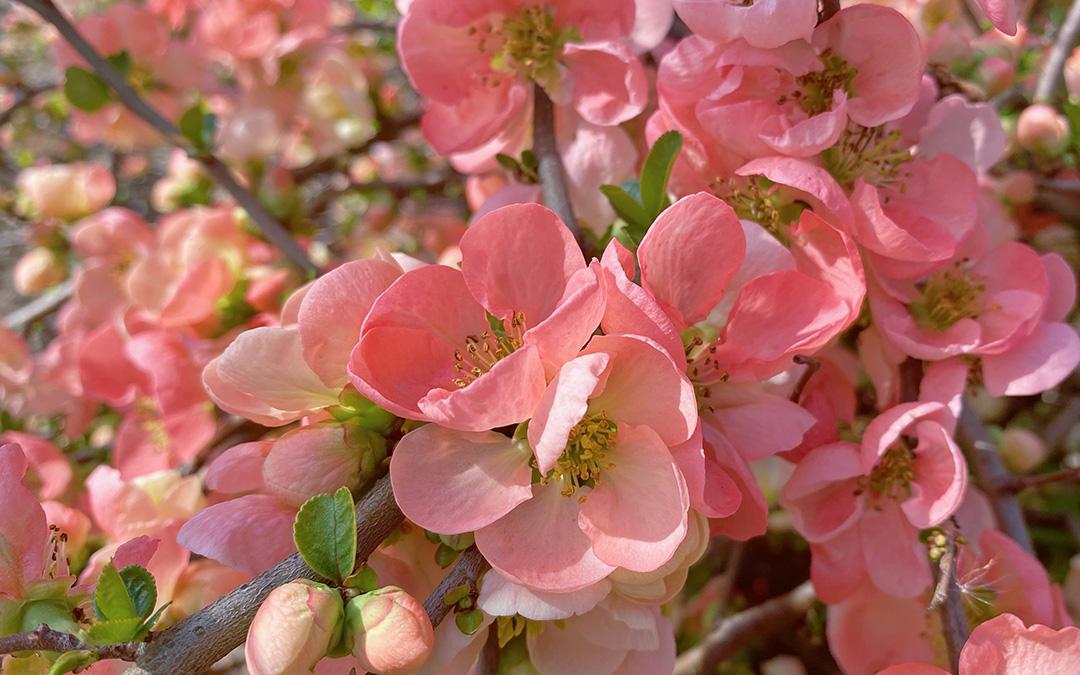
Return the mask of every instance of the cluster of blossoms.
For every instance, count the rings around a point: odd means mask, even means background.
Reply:
[[[976,40],[970,25],[929,3],[856,3],[820,14],[815,0],[469,0],[399,0],[396,49],[413,98],[382,38],[350,27],[352,9],[330,0],[120,0],[74,22],[79,32],[191,145],[170,155],[143,209],[122,181],[150,174],[159,132],[112,94],[77,50],[58,39],[49,52],[65,79],[66,125],[74,142],[132,153],[112,170],[92,159],[25,167],[0,203],[24,219],[30,248],[13,270],[20,293],[70,292],[49,329],[27,336],[0,326],[0,639],[45,625],[95,646],[144,641],[299,552],[319,577],[279,584],[254,612],[243,653],[252,675],[359,672],[644,675],[676,672],[677,639],[724,605],[726,592],[692,579],[721,543],[746,542],[785,525],[804,541],[830,656],[845,674],[934,675],[951,661],[934,572],[945,559],[972,634],[956,657],[960,673],[1080,672],[1079,597],[1067,597],[1027,542],[1015,540],[997,503],[999,486],[976,482],[954,437],[974,398],[1035,397],[1067,385],[1080,360],[1075,317],[1077,245],[1033,205],[1038,172],[1072,181],[1080,156],[1066,116],[1040,103],[1005,121],[986,97],[1017,87],[1026,31],[1011,1],[979,2],[994,27]],[[332,517],[307,528],[331,495],[355,495],[362,534],[365,501],[388,483],[397,519],[390,534],[328,573],[313,551],[341,530]],[[354,240],[328,243],[312,204],[326,198],[298,185],[325,168],[392,199],[366,198]],[[308,278],[258,232],[258,220],[219,196],[202,164],[232,172],[325,272]],[[46,648],[1,655],[4,672],[124,672],[117,658],[62,662]],[[471,218],[388,181],[434,166],[461,180],[441,197],[467,204]],[[1004,434],[1003,449],[1025,471],[1046,463],[1041,440],[1019,427]],[[419,132],[432,149],[392,147],[381,134],[412,107],[420,105]],[[447,567],[479,555],[482,572],[446,589]],[[1080,98],[1080,51],[1066,64],[1066,84]],[[25,140],[0,133],[0,151]],[[549,183],[563,176],[566,204]]]

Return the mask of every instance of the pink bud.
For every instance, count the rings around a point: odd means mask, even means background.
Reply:
[[[66,279],[66,271],[63,261],[60,256],[50,249],[43,247],[35,247],[22,256],[16,264],[14,270],[14,284],[17,291],[24,295],[35,295]]]
[[[1066,61],[1064,68],[1064,74],[1067,90],[1071,98],[1080,100],[1080,46],[1072,51],[1072,53]]]
[[[1069,126],[1067,120],[1052,107],[1045,104],[1035,104],[1025,109],[1020,115],[1017,125],[1017,140],[1022,147],[1035,153],[1055,154],[1064,148],[1067,142],[1069,133]]]
[[[414,598],[398,587],[388,586],[352,599],[346,607],[346,640],[352,640],[351,652],[365,669],[383,675],[402,675],[413,672],[425,663],[432,650],[434,638],[432,625],[422,605]]]
[[[1015,76],[1015,67],[1007,60],[997,56],[991,56],[983,61],[979,66],[979,75],[985,86],[987,96],[995,96],[1001,93],[1011,85]]]
[[[274,590],[261,605],[249,629],[245,652],[247,667],[251,675],[283,675],[310,671],[340,639],[343,622],[343,603],[338,592],[322,584],[305,580],[298,580],[284,585]]]
[[[1030,203],[1034,197],[1036,189],[1036,182],[1032,173],[1025,171],[1017,171],[1006,174],[999,180],[999,192],[1002,198],[1010,204],[1019,205]]]
[[[18,186],[27,198],[34,213],[39,216],[73,220],[97,211],[109,203],[115,194],[115,181],[107,168],[93,163],[75,163],[64,165],[55,165],[31,168],[21,172],[17,181]]]
[[[1046,458],[1048,454],[1044,441],[1036,434],[1029,430],[1022,428],[1009,428],[1003,434],[1000,445],[1000,451],[1009,467],[1020,473],[1027,473],[1039,466]]]

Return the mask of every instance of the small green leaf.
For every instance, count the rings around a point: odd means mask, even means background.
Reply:
[[[294,541],[299,552],[310,568],[321,576],[339,583],[351,574],[355,566],[356,548],[356,525],[353,499],[348,489],[343,487],[333,494],[316,495],[304,503],[297,515],[294,525]]]
[[[106,59],[125,79],[130,75],[132,64],[132,60],[126,49],[106,57]]]
[[[521,170],[518,160],[511,156],[503,153],[498,153],[496,156],[497,163],[504,169],[513,174],[518,174]]]
[[[111,94],[105,82],[98,75],[77,66],[69,66],[65,72],[64,93],[69,102],[75,107],[86,112],[96,112],[111,100]]]
[[[50,668],[48,675],[61,675],[83,669],[99,659],[93,652],[81,650],[77,651],[66,652],[60,655]]]
[[[446,606],[452,606],[456,604],[470,593],[470,588],[468,584],[462,584],[447,592],[442,600]]]
[[[158,622],[165,611],[171,604],[171,601],[164,604],[152,615],[143,622],[133,639],[140,640],[144,638],[154,627]]]
[[[178,122],[178,127],[185,138],[198,150],[206,150],[211,147],[216,129],[216,116],[208,112],[203,102],[199,101],[187,109],[181,116]]]
[[[659,137],[653,145],[642,167],[640,186],[642,203],[650,224],[667,205],[667,184],[674,164],[683,142],[683,136],[678,131],[669,131]]]
[[[651,224],[651,220],[640,203],[621,187],[608,184],[600,185],[601,191],[611,204],[619,216],[634,228],[644,231]]]
[[[436,563],[442,568],[444,569],[453,563],[458,556],[459,552],[446,544],[440,544],[436,551],[435,556]]]
[[[365,564],[358,570],[344,580],[343,585],[348,588],[356,590],[365,593],[373,591],[378,588],[378,581],[376,573],[372,568]]]
[[[138,634],[143,623],[143,619],[139,617],[132,617],[123,619],[112,619],[93,623],[85,632],[85,640],[92,644],[112,644],[130,641]]]
[[[156,584],[154,578],[145,568],[135,565],[130,565],[121,570],[119,574],[123,581],[134,609],[135,615],[142,619],[147,618],[153,613],[157,598]]]
[[[483,621],[483,615],[480,610],[475,609],[467,612],[460,612],[455,615],[455,622],[460,631],[466,635],[473,635],[478,631]]]
[[[94,602],[95,615],[101,620],[121,620],[135,617],[141,622],[144,617],[137,615],[134,604],[123,579],[113,564],[109,562],[102,570],[95,589]]]

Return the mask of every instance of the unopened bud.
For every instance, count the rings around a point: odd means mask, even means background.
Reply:
[[[67,274],[62,257],[49,248],[43,247],[35,247],[22,256],[16,264],[14,271],[14,284],[17,291],[24,295],[36,295],[64,280]]]
[[[1005,431],[1002,437],[1000,445],[1000,451],[1007,465],[1014,471],[1018,473],[1028,473],[1044,462],[1048,455],[1045,443],[1038,435],[1031,431],[1023,428],[1010,428]]]
[[[1067,120],[1052,107],[1045,104],[1034,104],[1025,109],[1021,114],[1017,123],[1017,141],[1024,148],[1035,153],[1051,155],[1056,154],[1064,149],[1068,141],[1069,133],[1069,126]]]
[[[298,580],[284,585],[271,592],[259,609],[249,629],[245,652],[248,671],[253,675],[283,675],[310,671],[341,639],[343,626],[343,602],[338,592],[322,584],[306,580]]]
[[[354,598],[346,606],[346,640],[351,642],[351,652],[364,669],[383,675],[403,675],[417,670],[426,662],[432,650],[434,637],[432,625],[422,605],[414,598],[398,587],[388,586]]]

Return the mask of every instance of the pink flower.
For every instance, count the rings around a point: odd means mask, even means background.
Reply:
[[[548,374],[553,373],[587,342],[603,313],[604,294],[596,270],[587,266],[571,234],[551,211],[532,204],[507,206],[486,215],[471,226],[461,241],[462,271],[436,265],[412,270],[393,283],[373,304],[349,363],[350,378],[358,390],[380,406],[406,418],[425,420],[465,431],[481,431],[526,420],[540,402]]]
[[[346,607],[345,641],[364,670],[392,675],[402,675],[416,671],[426,662],[432,651],[434,636],[432,625],[421,603],[400,588],[389,586],[352,598]]]
[[[544,393],[528,426],[528,443],[491,432],[466,434],[431,425],[413,431],[397,445],[391,461],[391,478],[398,503],[409,518],[427,529],[448,534],[475,531],[477,546],[497,571],[536,590],[567,592],[595,583],[620,566],[638,572],[650,572],[671,559],[686,533],[689,497],[683,477],[672,456],[671,447],[688,440],[697,421],[692,389],[662,351],[645,340],[627,336],[596,336],[581,356],[563,365]],[[541,479],[533,483],[534,466]]]
[[[428,100],[423,125],[424,133],[441,154],[453,155],[481,151],[488,158],[501,151],[498,146],[527,124],[531,110],[531,83],[539,83],[560,104],[572,106],[587,122],[605,126],[618,124],[640,114],[648,98],[644,69],[625,44],[635,23],[635,4],[627,0],[591,4],[577,0],[553,0],[539,5],[516,0],[447,6],[438,0],[417,0],[409,4],[399,28],[399,50],[404,67],[417,90]]]
[[[1063,673],[1073,672],[1080,668],[1080,629],[1071,626],[1056,631],[1041,625],[1025,626],[1021,620],[1010,614],[1005,614],[982,624],[973,631],[961,653],[960,669],[961,675],[1003,675],[1026,672]]]
[[[246,664],[252,675],[285,675],[289,673],[310,671],[334,644],[340,641],[344,622],[344,612],[340,593],[322,584],[302,579],[288,583],[273,590],[261,604],[249,628],[244,652]]]
[[[951,438],[952,413],[939,402],[901,404],[883,412],[866,427],[860,447],[844,441],[816,448],[799,463],[781,494],[781,503],[791,512],[796,527],[815,547],[812,575],[821,597],[832,598],[845,595],[864,573],[883,591],[903,598],[920,594],[930,581],[924,546],[917,539],[918,530],[938,525],[955,512],[964,494],[967,477],[965,460]]]
[[[724,0],[675,0],[674,7],[680,18],[696,33],[719,43],[726,43],[741,38],[754,47],[776,48],[790,41],[800,39],[809,41],[818,20],[816,3],[812,0],[767,0],[743,4],[733,4]]]
[[[26,197],[33,212],[40,217],[73,220],[90,214],[109,204],[115,193],[115,182],[111,173],[106,167],[91,163],[75,163],[66,165],[61,164],[25,169],[18,175],[17,186]]]
[[[59,448],[46,439],[32,434],[14,431],[8,431],[0,434],[0,445],[15,444],[20,446],[28,462],[27,482],[34,486],[41,500],[55,499],[65,491],[73,476],[73,471],[67,459]]]

